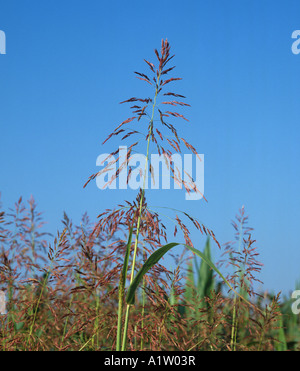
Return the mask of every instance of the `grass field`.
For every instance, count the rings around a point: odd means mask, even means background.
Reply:
[[[247,350],[299,350],[300,342],[299,316],[292,312],[293,299],[254,291],[262,267],[256,247],[255,233],[248,225],[248,218],[243,207],[233,220],[232,243],[220,243],[212,230],[184,211],[174,211],[174,231],[167,230],[159,213],[153,212],[146,201],[146,193],[143,186],[134,200],[128,201],[112,210],[101,210],[97,220],[91,220],[85,213],[79,226],[75,226],[65,213],[57,236],[45,233],[42,217],[33,198],[24,203],[21,197],[12,210],[0,210],[0,288],[6,295],[6,312],[0,316],[0,346],[2,350],[56,350],[60,351],[115,350],[189,351],[216,350],[234,351]],[[187,120],[181,113],[161,110],[164,105],[189,107],[184,96],[163,90],[166,85],[180,79],[165,77],[174,69],[165,67],[172,58],[167,40],[162,40],[160,53],[155,49],[157,68],[153,63],[145,61],[154,78],[136,72],[137,77],[153,87],[153,98],[131,98],[123,102],[132,104],[133,115],[121,123],[108,138],[121,135],[123,139],[133,138],[139,132],[126,127],[128,123],[147,121],[144,138],[146,161],[145,172],[152,169],[149,160],[151,146],[168,158],[172,150],[181,154],[183,147],[196,155],[196,149],[183,138],[169,121],[170,118]],[[173,176],[187,192],[198,192],[193,181],[187,182],[179,177],[175,168],[171,168]],[[214,262],[211,257],[214,248],[223,251],[222,261]],[[173,271],[163,265],[162,257],[167,254],[173,261]],[[190,228],[197,228],[201,237],[198,241],[191,241]],[[134,141],[129,147],[127,161],[138,142]],[[173,254],[173,248],[180,246],[181,254]],[[97,177],[98,173],[91,176],[86,184]],[[163,100],[158,107],[158,99],[163,94]]]

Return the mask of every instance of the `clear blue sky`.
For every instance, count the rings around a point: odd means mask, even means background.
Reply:
[[[299,171],[300,147],[299,110],[300,88],[300,55],[291,54],[292,31],[300,29],[300,1],[243,0],[215,1],[91,1],[29,1],[1,0],[0,27],[7,35],[7,55],[0,55],[0,189],[5,209],[9,207],[22,195],[26,200],[33,194],[48,223],[48,229],[55,234],[65,210],[76,224],[85,210],[93,218],[107,207],[111,207],[125,199],[132,200],[136,193],[132,191],[100,191],[93,182],[84,190],[83,185],[89,176],[97,170],[95,166],[97,155],[114,150],[113,142],[100,146],[111,130],[130,115],[129,106],[119,105],[120,101],[136,96],[147,96],[149,91],[145,84],[134,77],[133,71],[149,72],[143,59],[154,60],[153,48],[160,48],[161,38],[168,38],[175,57],[176,75],[184,79],[173,85],[175,91],[186,96],[192,107],[186,113],[190,122],[176,121],[185,137],[205,156],[205,196],[209,201],[185,201],[183,193],[162,191],[149,193],[149,204],[171,206],[189,212],[212,228],[221,244],[232,239],[231,221],[240,207],[245,205],[264,267],[260,277],[264,282],[264,289],[288,292],[294,289],[295,281],[299,279],[300,176]],[[205,241],[193,232],[195,246],[202,249]],[[212,254],[216,260],[220,254],[215,246]]]

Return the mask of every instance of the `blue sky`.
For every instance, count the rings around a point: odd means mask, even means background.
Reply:
[[[155,60],[154,48],[160,48],[161,38],[168,38],[174,55],[175,75],[184,78],[172,86],[173,90],[186,96],[191,108],[184,110],[189,119],[189,124],[180,119],[175,122],[180,133],[205,156],[205,196],[208,201],[186,201],[182,191],[152,191],[148,193],[148,204],[169,206],[186,211],[212,228],[221,244],[233,238],[232,220],[240,207],[245,206],[264,268],[259,278],[264,282],[263,290],[290,292],[300,277],[299,267],[300,187],[299,164],[300,155],[299,102],[300,55],[294,55],[291,50],[293,31],[300,29],[300,1],[233,1],[112,1],[108,2],[71,0],[46,2],[33,0],[26,2],[10,0],[1,2],[0,26],[7,38],[6,55],[0,55],[0,189],[4,205],[7,209],[22,195],[24,199],[34,196],[48,223],[48,229],[54,234],[65,210],[76,224],[85,210],[93,219],[106,208],[135,197],[134,191],[100,191],[93,182],[83,190],[83,185],[91,174],[96,171],[96,159],[99,154],[113,150],[116,142],[100,144],[115,127],[130,115],[129,107],[118,103],[133,96],[148,96],[150,91],[146,84],[135,78],[133,71],[149,72],[143,59]],[[205,239],[192,231],[195,247],[203,248]],[[212,256],[218,260],[220,253],[215,245]]]

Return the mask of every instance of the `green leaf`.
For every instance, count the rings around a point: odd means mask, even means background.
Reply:
[[[172,284],[170,291],[169,303],[173,306],[177,304],[177,297],[175,295],[175,290],[173,285]]]
[[[189,303],[191,303],[195,297],[195,287],[194,278],[193,261],[191,261],[188,263],[187,274],[187,279],[185,289],[185,300]]]
[[[229,287],[232,290],[238,295],[240,296],[233,288],[230,284],[221,273],[218,269],[205,254],[198,250],[188,245],[179,243],[170,243],[165,245],[157,250],[149,257],[135,277],[130,286],[127,293],[126,300],[127,304],[131,305],[135,303],[135,292],[144,275],[148,272],[150,268],[154,266],[169,250],[176,246],[182,245],[201,258],[211,268],[218,274]],[[248,304],[252,304],[250,303],[247,301]]]
[[[14,323],[15,327],[15,330],[18,331],[22,330],[24,326],[24,322],[16,322]]]
[[[172,248],[181,244],[177,243],[170,243],[166,245],[165,245],[157,250],[149,257],[135,277],[130,286],[127,293],[126,300],[127,304],[134,304],[135,300],[135,292],[144,275]]]
[[[203,299],[210,296],[210,294],[214,287],[214,284],[213,271],[206,261],[202,260],[201,263],[200,267],[198,271],[198,294],[200,299]],[[211,261],[211,252],[210,241],[208,237],[203,253],[204,255],[208,261]]]
[[[127,274],[129,261],[130,253],[132,238],[133,229],[131,227],[130,230],[127,244],[126,249],[123,266],[120,279],[120,284],[122,291],[123,289],[122,293],[124,296],[124,290]]]
[[[279,318],[278,322],[279,326],[278,331],[278,342],[275,343],[275,350],[278,351],[287,351],[287,343],[283,324],[282,315],[280,315]]]
[[[194,307],[194,302],[196,295],[196,290],[195,286],[194,277],[193,260],[190,260],[188,263],[186,280],[184,297],[186,305],[185,308],[185,313],[187,317],[191,317],[194,312],[194,310],[192,310],[190,306]]]

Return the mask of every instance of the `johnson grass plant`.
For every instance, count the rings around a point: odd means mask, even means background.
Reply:
[[[155,178],[150,156],[155,151],[165,157],[174,181],[190,194],[200,192],[191,175],[183,178],[171,159],[172,153],[182,154],[185,149],[197,156],[197,150],[182,135],[176,126],[177,120],[189,121],[177,108],[189,108],[184,96],[167,88],[182,78],[170,76],[176,66],[168,66],[173,57],[168,40],[162,40],[160,51],[155,49],[155,62],[145,61],[148,72],[135,72],[136,76],[152,89],[152,96],[140,98],[132,97],[120,103],[129,103],[132,114],[117,126],[104,142],[115,136],[128,146],[127,155],[117,172],[107,180],[108,185],[120,177],[123,170],[128,167],[127,183],[133,172],[130,161],[133,152],[139,148],[145,155],[145,167],[140,175],[143,183],[133,200],[125,200],[123,204],[109,210],[101,210],[97,220],[92,222],[85,213],[79,226],[74,226],[70,218],[64,213],[61,229],[55,237],[45,233],[42,217],[33,198],[26,203],[20,198],[13,210],[0,212],[0,289],[4,291],[7,299],[6,312],[1,315],[0,333],[2,350],[118,350],[175,350],[188,351],[211,350],[299,350],[299,319],[290,310],[290,302],[276,294],[256,293],[254,287],[261,269],[253,230],[247,227],[247,217],[243,207],[234,222],[235,241],[221,246],[212,230],[185,211],[173,208],[156,208],[148,203],[145,187],[147,174]],[[104,169],[90,177],[85,185],[102,174],[109,173],[120,157],[119,149],[114,149],[107,158]],[[214,249],[223,249],[224,259],[218,262],[212,260]],[[166,253],[173,262],[172,270],[163,265]],[[174,223],[174,230],[170,231],[164,224],[164,218]],[[200,234],[195,242],[191,240],[192,227]],[[180,247],[180,254],[172,252]]]

